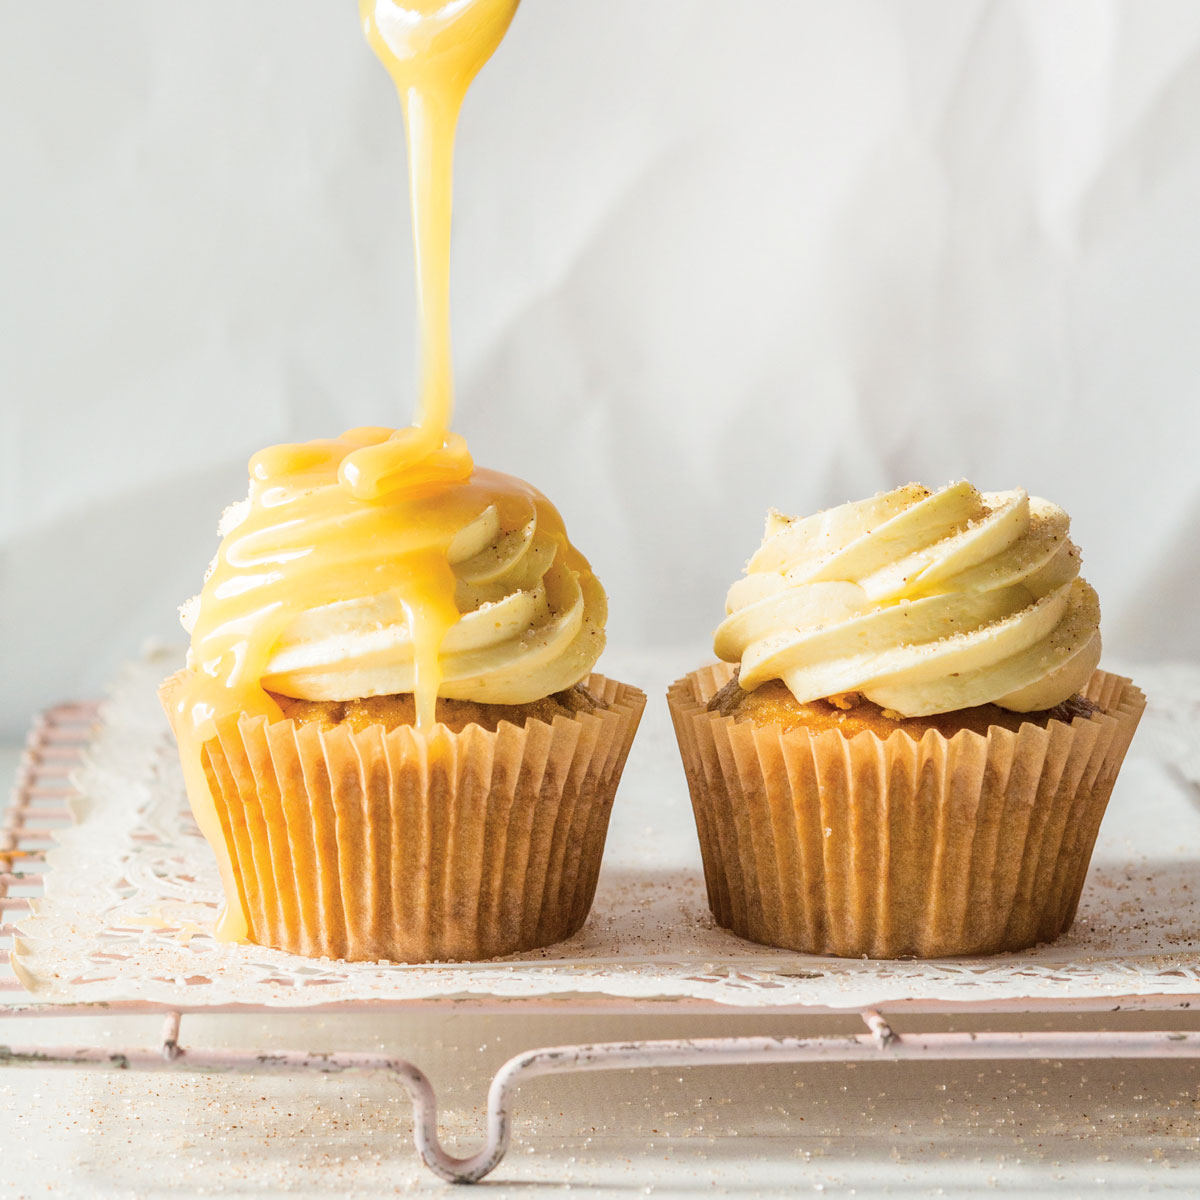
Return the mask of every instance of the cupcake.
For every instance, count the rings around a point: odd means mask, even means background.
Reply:
[[[885,958],[979,954],[1024,948],[1059,937],[1073,921],[1101,819],[1146,701],[1130,681],[1097,669],[1101,648],[1097,594],[1079,575],[1080,556],[1062,509],[1022,492],[982,493],[964,481],[933,492],[916,484],[799,520],[771,513],[762,544],[728,594],[726,618],[715,633],[716,663],[677,681],[667,693],[695,812],[711,909],[719,924],[753,941],[815,954]]]
[[[160,690],[179,744],[191,809],[219,862],[225,901],[216,934],[310,956],[408,962],[489,958],[557,943],[583,926],[594,894],[613,799],[645,701],[641,691],[591,673],[604,644],[606,595],[545,496],[516,478],[476,468],[463,438],[451,431],[454,381],[448,320],[452,165],[455,124],[467,87],[508,30],[517,2],[404,7],[362,0],[359,13],[367,39],[397,85],[407,126],[420,333],[420,391],[416,423],[407,429],[356,428],[337,439],[271,447],[250,460],[250,496],[222,519],[223,540],[199,598],[184,608],[191,646],[186,667]]]
[[[586,920],[595,888],[613,799],[644,703],[641,691],[591,672],[604,644],[606,598],[586,559],[571,545],[556,509],[534,488],[509,476],[474,468],[459,438],[393,469],[409,432],[360,428],[335,440],[271,448],[252,459],[249,498],[224,515],[221,545],[200,595],[183,610],[192,639],[186,669],[166,680],[160,692],[179,743],[191,807],[222,868],[225,903],[217,934],[309,956],[406,962],[489,958],[548,945],[574,934]]]

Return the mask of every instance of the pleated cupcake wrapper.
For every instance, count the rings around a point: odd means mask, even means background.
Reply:
[[[1026,723],[1015,733],[995,727],[984,737],[966,730],[948,738],[932,730],[918,740],[900,730],[888,737],[760,726],[707,712],[706,703],[733,674],[724,663],[696,671],[670,687],[668,699],[692,797],[711,909],[719,924],[753,941],[815,954],[877,958],[950,956],[1017,949],[1052,940],[1071,927],[1100,824],[1117,775],[1146,703],[1129,680],[1097,670],[1085,692],[1105,713],[1041,727]]]
[[[381,725],[358,731],[230,715],[216,720],[217,735],[203,746],[204,765],[254,942],[311,957],[418,962],[484,959],[553,944],[582,927],[594,896],[613,800],[646,700],[638,689],[594,674],[585,684],[605,707],[548,723],[531,719],[523,729],[503,722],[495,733],[474,725],[457,734],[441,724],[427,735],[405,725],[386,733]]]

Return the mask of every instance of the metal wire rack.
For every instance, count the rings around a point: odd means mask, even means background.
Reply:
[[[386,1072],[405,1087],[413,1105],[415,1147],[427,1167],[446,1182],[479,1182],[497,1167],[509,1147],[516,1093],[523,1083],[540,1076],[573,1072],[756,1064],[896,1060],[1019,1060],[1200,1058],[1200,1032],[1101,1030],[1096,1031],[899,1033],[883,1012],[861,1009],[862,1033],[815,1037],[727,1037],[683,1040],[648,1040],[535,1048],[509,1059],[494,1076],[488,1093],[485,1143],[477,1153],[461,1159],[448,1154],[438,1139],[438,1100],[426,1074],[410,1060],[373,1054],[207,1050],[183,1045],[181,1027],[188,1013],[214,1010],[138,1003],[99,1008],[31,1003],[15,971],[0,971],[0,1017],[77,1017],[91,1012],[160,1013],[164,1023],[157,1046],[121,1048],[78,1045],[0,1045],[0,1066],[117,1070],[276,1073],[309,1071],[319,1073]],[[75,703],[55,707],[38,718],[31,731],[0,831],[0,951],[9,952],[18,921],[40,894],[55,830],[72,820],[71,803],[79,797],[70,780],[98,720],[98,704]],[[1128,1007],[1188,1009],[1199,997],[1143,997]],[[1028,1005],[1025,1011],[1059,1011],[1070,1004]],[[954,1005],[923,1011],[954,1011]]]

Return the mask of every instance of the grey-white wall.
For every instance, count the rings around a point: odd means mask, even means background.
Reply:
[[[1105,639],[1122,656],[1200,656],[1200,335],[1200,6],[1192,0],[741,0],[525,0],[510,37],[469,98],[460,142],[454,280],[460,424],[481,462],[528,476],[555,500],[610,590],[614,644],[701,642],[721,614],[724,590],[756,543],[767,506],[805,512],[916,478],[934,485],[964,475],[988,489],[1023,485],[1066,506],[1105,609]],[[400,113],[385,75],[362,44],[352,0],[209,0],[205,2],[5,4],[0,52],[0,653],[0,727],[17,730],[37,704],[89,692],[148,635],[176,635],[175,605],[198,587],[221,506],[244,491],[244,462],[261,444],[326,435],[351,424],[407,422],[413,398],[413,303]]]

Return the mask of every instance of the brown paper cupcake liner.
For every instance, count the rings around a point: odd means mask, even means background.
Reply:
[[[217,735],[203,746],[204,765],[254,942],[310,957],[411,962],[485,959],[549,945],[575,934],[585,922],[594,896],[613,800],[646,700],[641,690],[594,674],[585,683],[604,707],[547,722],[532,719],[522,728],[503,722],[495,732],[471,725],[458,734],[439,724],[428,737],[405,725],[386,733],[381,725],[361,730],[230,715],[216,720]],[[177,685],[173,676],[159,694]]]
[[[668,700],[688,780],[702,853],[710,906],[718,924],[752,941],[814,954],[876,958],[953,956],[1020,949],[1055,939],[1072,924],[1105,806],[1145,705],[1144,695],[1128,680],[1097,670],[1084,693],[1104,711],[1066,723],[1023,724],[1017,733],[993,726],[985,737],[965,730],[949,738],[931,730],[918,740],[899,730],[888,737],[754,725],[707,712],[707,702],[732,676],[732,667],[720,663],[689,674],[669,688]]]

